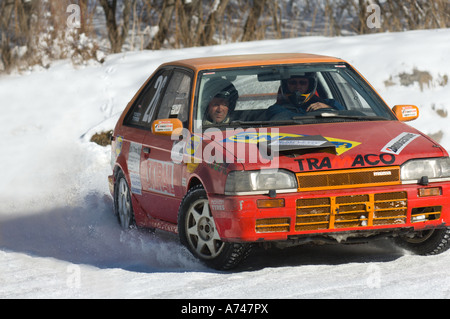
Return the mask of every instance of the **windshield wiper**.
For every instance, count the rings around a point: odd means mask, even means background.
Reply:
[[[237,127],[241,126],[246,127],[261,126],[268,125],[272,126],[273,125],[282,125],[293,124],[297,124],[300,122],[298,121],[291,120],[275,121],[250,121],[234,120],[228,123],[219,123],[203,124],[203,127],[208,127],[206,128],[215,127]]]
[[[322,118],[330,118],[347,119],[364,120],[371,121],[384,120],[388,120],[387,118],[380,116],[373,116],[351,115],[344,115],[335,113],[327,112],[321,112],[323,113],[313,115],[297,116],[296,116],[291,119],[296,120],[304,120]]]
[[[252,121],[234,120],[228,123],[212,123],[207,125],[203,124],[203,126],[208,127],[223,127],[234,126],[232,127],[241,126],[245,127],[260,126],[267,126],[265,125],[276,126],[303,124],[303,120],[328,119],[326,118],[335,119],[342,119],[365,120],[369,121],[384,120],[388,120],[387,118],[379,116],[373,116],[351,115],[344,115],[335,113],[327,112],[322,112],[322,113],[311,115],[295,116],[290,119],[282,120],[262,120]]]
[[[298,124],[302,122],[295,119],[288,119],[286,120],[282,120],[262,121],[247,121],[235,120],[230,123],[232,125],[248,126],[263,125],[267,125],[276,126],[281,125]]]

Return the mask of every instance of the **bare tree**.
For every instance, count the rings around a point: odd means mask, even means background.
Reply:
[[[148,49],[152,49],[157,50],[161,48],[164,41],[168,38],[169,30],[175,8],[175,0],[164,0],[161,11],[161,15],[158,27],[158,31],[154,38],[152,43],[149,44]]]
[[[216,31],[217,23],[219,19],[223,19],[224,12],[228,4],[229,0],[214,0],[212,7],[210,11],[204,27],[204,31],[200,39],[199,43],[201,46],[213,44],[213,37]]]
[[[122,47],[127,37],[129,29],[130,23],[130,17],[133,5],[135,0],[124,0],[123,3],[124,4],[122,12],[122,23],[118,24],[116,20],[117,4],[117,0],[100,0],[100,3],[104,11],[106,19],[106,23],[108,32],[108,36],[111,46],[111,52],[116,53],[121,52]]]
[[[401,1],[387,0],[325,0],[321,1],[303,0],[118,0],[0,0],[0,70],[22,69],[35,64],[48,66],[51,60],[69,58],[76,64],[92,59],[102,60],[98,53],[100,39],[94,23],[97,8],[101,7],[106,20],[107,37],[113,53],[121,52],[130,32],[134,38],[130,38],[132,50],[135,41],[140,41],[140,49],[160,49],[164,47],[185,47],[211,45],[215,44],[217,39],[229,42],[246,41],[269,38],[295,37],[301,35],[320,35],[335,36],[346,32],[355,34],[450,27],[450,0],[405,0]],[[67,27],[68,15],[67,8],[71,3],[79,6],[81,25],[75,28]],[[368,18],[373,15],[368,10],[369,6],[378,5],[380,26],[368,26]]]
[[[203,23],[203,8],[201,0],[176,0],[176,9],[178,25],[177,30],[179,37],[178,41],[185,46],[188,47],[194,46],[198,44],[199,34],[202,32],[201,27]]]
[[[255,35],[257,29],[258,21],[262,14],[267,2],[267,0],[254,0],[244,26],[242,38],[242,41],[249,41],[254,39]]]
[[[2,1],[0,8],[0,24],[1,34],[0,32],[1,40],[1,60],[6,71],[9,71],[12,62],[11,58],[10,39],[8,34],[10,21],[14,7],[14,3],[13,0],[8,1]]]
[[[36,10],[39,0],[32,0],[28,1],[24,0],[5,0],[1,2],[0,11],[1,60],[6,71],[9,71],[15,62],[14,60],[19,58],[13,55],[12,48],[19,46],[27,48],[27,55],[32,55],[34,47],[32,44],[34,30],[32,24],[32,13]]]

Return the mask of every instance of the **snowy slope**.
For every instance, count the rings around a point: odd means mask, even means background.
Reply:
[[[369,245],[304,247],[282,251],[259,251],[238,271],[231,273],[216,272],[197,262],[179,243],[175,235],[159,232],[151,233],[141,230],[121,231],[114,217],[106,179],[110,171],[110,150],[89,142],[89,138],[96,132],[112,128],[120,113],[142,83],[160,63],[181,58],[229,54],[281,52],[307,52],[340,57],[350,62],[366,77],[389,104],[417,104],[422,116],[411,125],[440,139],[442,145],[450,150],[450,129],[448,123],[450,82],[445,84],[445,76],[450,76],[448,53],[450,49],[450,29],[335,38],[313,37],[274,41],[263,41],[169,51],[135,52],[110,56],[103,65],[91,65],[75,68],[67,61],[55,62],[49,70],[36,70],[27,74],[0,76],[0,140],[2,176],[0,183],[0,298],[279,298],[450,298],[450,252],[430,257],[411,256],[382,240]],[[400,86],[399,73],[412,73],[414,69],[428,72],[432,79],[421,90],[418,83],[408,86]],[[384,85],[389,78],[392,86]]]

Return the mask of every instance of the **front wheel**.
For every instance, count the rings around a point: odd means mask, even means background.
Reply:
[[[413,236],[403,236],[396,239],[396,243],[400,246],[416,254],[421,255],[436,255],[442,253],[450,248],[450,226],[442,229],[435,229],[416,232]]]
[[[247,244],[230,243],[222,241],[218,233],[214,219],[210,210],[209,204],[206,193],[203,187],[200,185],[189,190],[184,198],[180,206],[178,218],[178,229],[181,243],[187,247],[192,254],[210,267],[221,270],[226,270],[236,267],[248,254],[251,246]]]

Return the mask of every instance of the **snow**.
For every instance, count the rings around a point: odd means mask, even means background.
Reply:
[[[414,104],[420,107],[421,117],[410,124],[426,133],[441,135],[441,145],[450,150],[450,131],[446,115],[450,110],[447,100],[450,84],[441,85],[445,76],[450,76],[448,57],[450,46],[450,29],[331,38],[314,37],[229,44],[210,47],[163,51],[131,52],[108,56],[105,63],[73,67],[69,61],[53,62],[49,69],[38,69],[22,74],[0,76],[0,102],[2,113],[0,120],[0,140],[2,176],[0,184],[0,298],[295,298],[450,298],[450,252],[435,256],[424,257],[411,255],[382,240],[366,245],[349,245],[305,246],[283,250],[257,250],[242,267],[232,272],[221,272],[209,269],[197,261],[178,241],[176,235],[157,231],[153,233],[143,230],[122,231],[112,213],[112,203],[107,184],[107,176],[110,172],[110,149],[89,142],[89,138],[96,132],[112,128],[121,112],[138,88],[161,63],[188,57],[271,52],[305,52],[335,56],[347,60],[365,76],[389,104]],[[400,86],[399,73],[412,73],[414,69],[429,72],[433,80],[421,90],[418,82],[408,86]],[[390,77],[394,85],[385,86]]]

